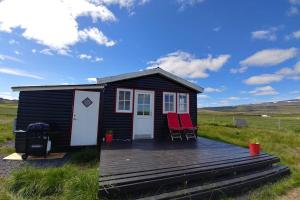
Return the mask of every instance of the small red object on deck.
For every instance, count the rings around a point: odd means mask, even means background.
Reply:
[[[113,134],[111,130],[108,130],[105,135],[105,141],[108,145],[109,144],[112,142],[113,138]]]
[[[250,155],[253,156],[261,154],[260,153],[260,144],[256,143],[250,143],[249,146]]]

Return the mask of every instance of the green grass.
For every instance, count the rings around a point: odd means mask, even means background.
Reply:
[[[260,142],[264,151],[280,157],[282,164],[289,166],[292,171],[292,175],[274,184],[266,185],[250,192],[250,199],[254,200],[263,199],[273,199],[285,193],[291,189],[300,186],[300,115],[288,115],[278,114],[274,115],[270,118],[262,118],[258,115],[251,115],[243,113],[236,114],[234,113],[209,112],[201,111],[198,117],[198,122],[200,129],[199,134],[202,136],[246,147],[250,139],[257,138]],[[15,200],[35,200],[39,199],[44,200],[66,200],[70,199],[78,200],[82,199],[91,200],[97,199],[98,182],[99,172],[99,151],[96,149],[85,149],[71,155],[71,159],[65,166],[57,168],[38,168],[31,166],[24,167],[15,171],[7,178],[0,178],[0,199]],[[16,115],[17,106],[13,104],[0,104],[0,149],[0,154],[8,154],[13,152],[13,148],[6,147],[1,145],[8,140],[13,139],[12,128],[12,122]],[[236,118],[242,118],[247,120],[249,127],[245,128],[235,128],[233,125],[233,116]],[[278,124],[280,120],[280,127]]]
[[[70,162],[62,167],[56,168],[52,167],[44,168],[39,168],[31,166],[27,166],[14,171],[9,177],[5,179],[5,184],[2,189],[7,197],[18,200],[24,199],[33,200],[50,200],[54,199],[63,200],[79,200],[83,199],[88,200],[94,200],[98,199],[97,195],[98,187],[98,182],[99,172],[98,168],[99,154],[97,148],[88,149],[74,153],[71,157]],[[78,159],[85,153],[89,154],[88,159]]]
[[[14,136],[12,133],[13,120],[15,119],[17,110],[17,105],[15,104],[0,104],[0,144],[5,142],[14,138]]]
[[[280,181],[274,184],[267,185],[255,190],[250,193],[250,199],[273,199],[285,193],[290,189],[300,186],[300,120],[300,116],[294,115],[277,115],[270,118],[264,118],[257,116],[244,114],[222,113],[209,112],[205,113],[200,113],[198,117],[199,131],[199,135],[205,137],[223,141],[245,147],[247,147],[249,140],[254,139],[258,139],[262,146],[262,150],[277,156],[281,159],[281,164],[289,166],[292,172],[291,176]],[[242,118],[248,120],[249,126],[245,128],[235,128],[233,125],[233,116],[236,118]],[[274,125],[279,118],[282,122],[280,127]]]

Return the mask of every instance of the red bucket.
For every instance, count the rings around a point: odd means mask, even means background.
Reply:
[[[250,143],[249,146],[250,155],[253,156],[261,154],[260,153],[260,144],[255,144],[257,143],[253,144],[255,143]]]
[[[111,143],[113,139],[113,135],[111,134],[106,134],[105,136],[105,140],[107,144],[110,144]]]

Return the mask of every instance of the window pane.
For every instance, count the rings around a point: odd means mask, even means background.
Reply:
[[[130,93],[131,92],[127,91],[125,93],[125,100],[128,100],[129,102],[130,98]]]
[[[150,105],[148,104],[149,105],[144,105],[144,112],[150,112]]]
[[[187,102],[187,96],[185,96],[187,95],[183,96],[183,101],[185,105]]]
[[[143,104],[143,96],[145,95],[141,94],[138,94],[138,104]]]
[[[169,103],[167,101],[165,104],[165,111],[168,112],[170,111],[169,107]]]
[[[174,107],[174,103],[170,103],[169,106],[169,111],[175,112]]]
[[[145,94],[144,99],[145,97],[144,101],[144,104],[150,104],[150,94]]]
[[[138,105],[137,108],[137,112],[143,112],[143,105]]]
[[[124,91],[119,91],[119,100],[124,100]]]
[[[125,106],[125,110],[128,110],[129,112],[130,108],[130,101],[126,101],[124,102]]]
[[[187,112],[187,104],[184,104],[183,107],[183,112]]]
[[[118,106],[119,111],[120,110],[124,110],[124,106],[123,108],[124,104],[124,101],[119,101]]]
[[[169,102],[169,94],[165,94],[165,102]]]
[[[174,95],[170,95],[170,103],[174,103]]]

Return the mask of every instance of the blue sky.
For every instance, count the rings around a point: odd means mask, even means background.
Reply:
[[[206,92],[198,97],[198,106],[216,106],[231,105],[300,98],[300,0],[253,0],[249,1],[231,0],[225,1],[207,0],[45,0],[5,0],[0,3],[0,97],[10,98],[17,98],[18,93],[12,93],[10,87],[16,85],[64,84],[93,83],[95,77],[101,77],[146,69],[158,66],[206,88]]]

